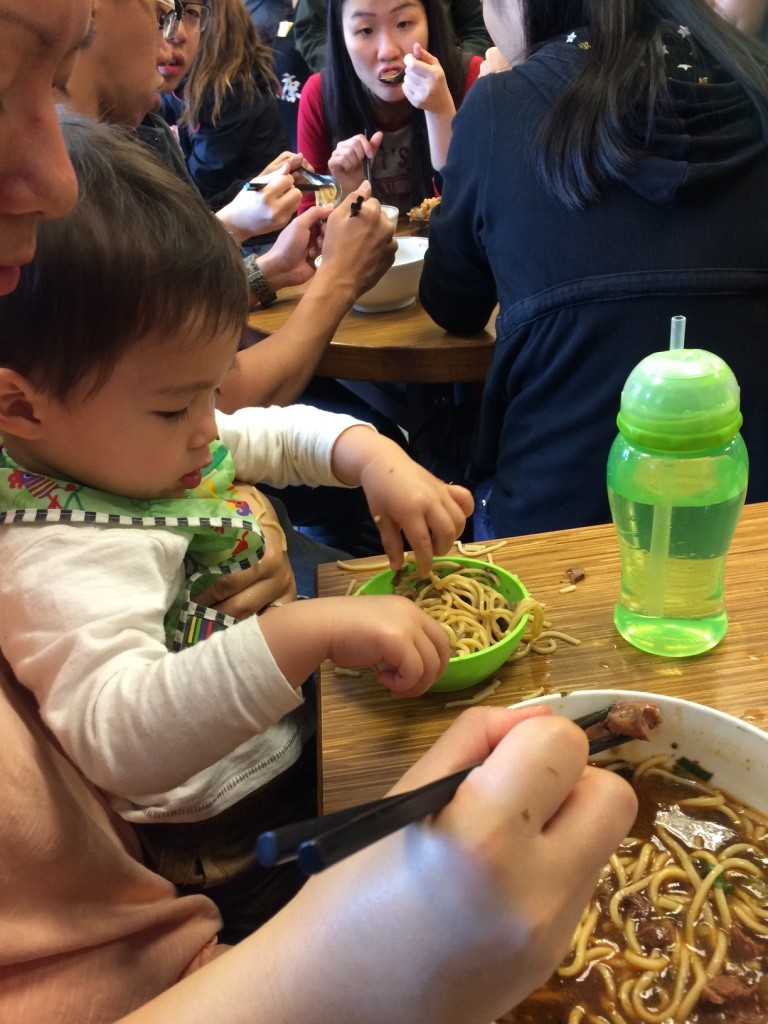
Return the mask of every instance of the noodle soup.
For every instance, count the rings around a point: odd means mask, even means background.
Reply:
[[[626,773],[638,793],[640,812],[631,833],[605,867],[563,963],[547,985],[501,1019],[502,1024],[763,1024],[768,1020],[768,826],[762,782],[768,754],[768,735],[709,709],[657,695],[644,694],[659,704],[665,721],[648,744],[628,744],[631,766],[622,760],[606,766]],[[737,775],[743,763],[742,800],[718,788],[718,775]],[[675,718],[698,719],[702,736],[713,733],[699,743],[685,732],[675,730]],[[639,694],[605,692],[579,695],[592,700],[591,709]],[[761,811],[749,806],[756,786],[760,791]],[[730,752],[738,757],[725,772],[718,770]],[[571,718],[588,710],[581,705],[566,712]],[[717,738],[734,733],[730,746]]]

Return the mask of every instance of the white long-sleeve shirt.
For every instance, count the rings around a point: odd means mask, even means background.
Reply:
[[[45,721],[76,765],[111,797],[115,809],[129,820],[196,820],[213,816],[279,774],[299,757],[305,727],[301,696],[286,680],[266,644],[255,615],[177,654],[167,651],[163,621],[182,584],[187,539],[172,530],[64,524],[21,524],[0,526],[0,646],[19,680],[35,694]],[[296,405],[288,408],[244,409],[231,416],[219,415],[220,437],[233,456],[239,479],[254,483],[340,485],[331,470],[331,451],[338,436],[358,420]]]

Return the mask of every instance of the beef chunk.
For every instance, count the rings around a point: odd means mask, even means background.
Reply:
[[[635,921],[647,921],[653,914],[654,910],[653,905],[649,898],[642,893],[638,892],[630,892],[625,895],[621,902],[622,910],[626,910]]]
[[[671,947],[675,941],[676,930],[673,922],[667,919],[658,919],[644,921],[637,929],[636,933],[639,943],[648,951],[655,949],[665,949]]]
[[[660,711],[657,705],[638,701],[619,701],[610,707],[606,716],[602,721],[588,727],[586,731],[590,740],[597,740],[617,736],[626,736],[641,740],[649,740],[650,730],[661,724],[662,720]]]
[[[740,962],[765,956],[768,951],[768,946],[746,931],[738,924],[734,924],[731,933],[730,949],[733,959]]]
[[[727,975],[721,974],[710,980],[704,987],[700,997],[702,1001],[718,1005],[734,1002],[738,1002],[754,996],[755,991],[753,986],[749,986],[741,979],[733,975]]]
[[[610,709],[605,721],[605,725],[609,733],[616,735],[628,736],[641,740],[649,740],[650,731],[662,722],[660,711],[657,705],[649,703],[627,701],[615,703]]]

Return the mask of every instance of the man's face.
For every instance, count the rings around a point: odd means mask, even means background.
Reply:
[[[30,261],[34,253],[36,228],[40,219],[63,216],[75,202],[77,189],[74,173],[64,146],[54,104],[60,102],[78,51],[86,36],[90,17],[90,0],[0,0],[0,294],[6,294],[16,287],[22,265]]]
[[[162,37],[159,21],[168,9],[168,5],[157,0],[94,0],[94,39],[86,54],[96,89],[100,120],[137,127],[146,115],[159,107],[159,90],[164,82],[156,69],[170,56],[170,49]]]

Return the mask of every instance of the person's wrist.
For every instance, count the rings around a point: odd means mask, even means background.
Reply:
[[[361,287],[357,274],[341,273],[339,268],[333,260],[326,260],[325,255],[310,282],[310,287],[313,292],[325,294],[340,304],[351,306],[367,288]]]
[[[241,246],[253,233],[246,231],[229,219],[226,212],[229,207],[224,207],[215,214],[216,217],[237,245]]]
[[[261,305],[265,307],[270,305],[276,301],[277,295],[268,282],[259,261],[255,255],[249,255],[244,261],[244,265],[250,290]]]
[[[274,255],[270,250],[257,258],[259,268],[270,290],[274,292],[278,292],[289,283],[283,265],[282,260]]]

